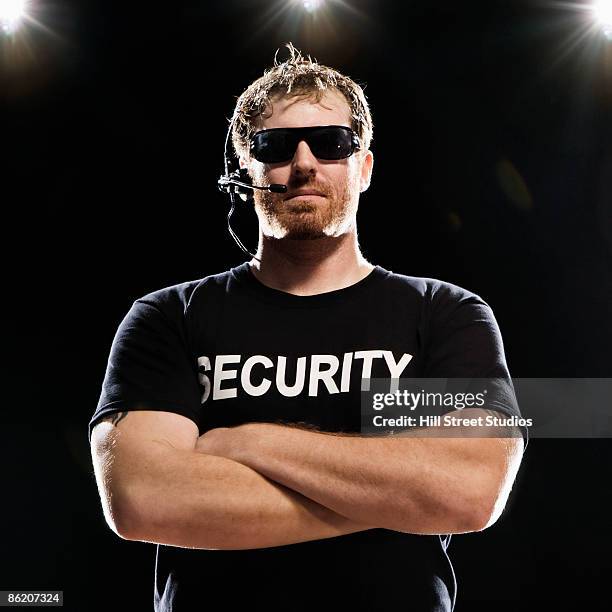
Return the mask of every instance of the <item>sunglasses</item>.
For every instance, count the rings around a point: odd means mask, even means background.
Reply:
[[[297,128],[276,128],[259,131],[251,138],[250,149],[250,155],[260,162],[270,164],[290,161],[295,154],[299,142],[305,141],[316,158],[324,160],[338,160],[350,157],[355,151],[360,149],[360,141],[356,133],[350,127],[333,125]]]

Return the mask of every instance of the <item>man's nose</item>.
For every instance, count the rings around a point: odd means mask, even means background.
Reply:
[[[298,144],[291,163],[291,170],[293,174],[300,175],[316,174],[318,160],[313,154],[306,141],[300,141]]]

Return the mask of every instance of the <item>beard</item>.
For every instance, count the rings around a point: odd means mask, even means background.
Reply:
[[[303,240],[312,240],[324,237],[335,237],[345,232],[356,213],[357,202],[348,183],[342,186],[338,193],[333,193],[325,186],[314,183],[306,183],[297,185],[290,185],[288,189],[312,188],[324,194],[325,198],[303,196],[298,200],[284,200],[284,194],[276,194],[264,191],[254,193],[255,208],[264,235],[279,239],[284,238]]]

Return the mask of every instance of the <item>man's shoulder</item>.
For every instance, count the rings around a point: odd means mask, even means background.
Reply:
[[[189,308],[191,303],[202,293],[222,293],[226,290],[232,273],[232,269],[212,274],[203,277],[166,286],[147,293],[136,299],[135,302],[144,303],[157,308],[163,311],[176,309],[178,308],[185,312]]]
[[[436,278],[428,277],[413,276],[389,270],[385,270],[388,272],[387,281],[393,288],[399,291],[406,291],[419,294],[423,298],[433,302],[460,302],[466,300],[474,301],[472,300],[483,301],[479,295],[472,291],[456,284]]]

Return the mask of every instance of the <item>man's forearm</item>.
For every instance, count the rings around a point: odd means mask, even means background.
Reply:
[[[269,480],[252,469],[229,459],[177,449],[159,443],[157,468],[146,473],[133,484],[126,538],[182,547],[210,549],[248,549],[270,547],[328,538],[364,530],[373,527],[352,521],[290,489]]]
[[[501,512],[520,462],[521,439],[425,438],[422,433],[405,438],[374,438],[337,436],[273,424],[254,423],[228,429],[212,430],[199,439],[196,449],[233,459],[333,510],[358,522],[370,523],[374,520],[383,528],[422,534],[443,533],[458,533],[483,529],[494,521]]]

